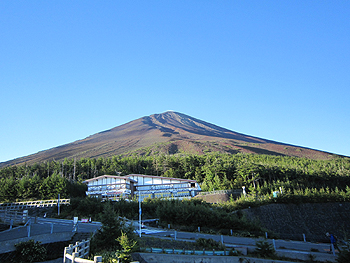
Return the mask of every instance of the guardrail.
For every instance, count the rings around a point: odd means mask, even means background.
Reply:
[[[204,195],[219,194],[233,194],[240,195],[244,192],[240,189],[234,189],[230,190],[218,190],[207,192],[198,192],[199,197],[200,196]]]
[[[91,260],[85,259],[89,254],[90,244],[90,240],[83,240],[82,242],[76,242],[75,246],[71,244],[67,247],[65,247],[64,252],[63,263],[102,263],[102,256],[95,256],[93,261]]]
[[[0,218],[3,222],[8,223],[10,223],[11,227],[14,224],[23,224],[27,221],[28,217],[28,210],[21,211],[13,210],[0,210]]]
[[[222,256],[229,255],[229,251],[226,250],[222,251],[216,251],[215,249],[211,250],[204,250],[206,249],[200,250],[193,250],[177,249],[173,249],[155,248],[144,248],[142,249],[146,252],[155,253],[175,254],[179,254],[196,255],[213,255]]]
[[[3,210],[21,210],[29,208],[38,207],[48,207],[57,206],[58,204],[63,205],[70,204],[70,199],[54,199],[53,200],[49,200],[29,201],[22,202],[4,203],[0,203],[0,211]]]

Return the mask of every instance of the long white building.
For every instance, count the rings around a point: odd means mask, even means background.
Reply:
[[[193,180],[146,175],[136,174],[131,174],[126,176],[119,176],[105,175],[90,179],[83,182],[87,184],[88,188],[86,192],[87,195],[93,197],[99,197],[103,199],[115,200],[119,200],[120,198],[129,199],[137,198],[142,200],[147,197],[152,198],[190,198],[196,195],[201,189],[196,180]]]

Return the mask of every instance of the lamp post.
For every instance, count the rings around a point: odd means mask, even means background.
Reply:
[[[138,193],[139,195],[139,237],[141,237],[141,230],[142,232],[141,225],[142,225],[141,220],[142,209],[141,208],[141,198],[140,189],[138,192],[140,193]]]

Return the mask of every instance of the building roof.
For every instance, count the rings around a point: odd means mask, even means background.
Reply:
[[[121,179],[136,183],[137,183],[137,181],[129,178],[129,177],[133,176],[151,178],[163,179],[174,180],[190,182],[198,182],[195,180],[186,179],[178,178],[174,178],[151,175],[135,174],[128,174],[130,175],[122,176],[104,175],[93,178],[83,181],[83,183],[86,183],[103,178],[110,178]]]
[[[176,180],[190,182],[198,182],[195,180],[186,179],[178,178],[165,177],[152,175],[135,174],[128,174],[130,175],[126,175],[126,177],[135,176],[143,177],[152,178],[158,178],[163,179]]]
[[[132,179],[128,178],[128,176],[119,176],[107,175],[104,175],[100,176],[93,178],[83,181],[83,183],[86,183],[96,180],[103,178],[108,178],[121,179],[136,183],[138,181],[136,181]]]

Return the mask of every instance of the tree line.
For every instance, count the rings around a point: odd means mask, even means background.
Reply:
[[[114,156],[110,158],[95,158],[65,159],[61,161],[50,161],[28,165],[20,165],[0,168],[0,181],[3,187],[0,191],[0,200],[47,198],[51,198],[59,193],[66,197],[84,195],[84,185],[81,184],[84,180],[107,174],[112,175],[145,174],[197,180],[203,191],[233,189],[245,186],[248,192],[258,192],[262,194],[271,193],[283,185],[285,191],[289,190],[316,189],[326,188],[343,190],[350,185],[350,158],[336,158],[329,160],[314,160],[303,158],[284,156],[245,154],[208,153],[203,155],[187,154],[148,156]]]

